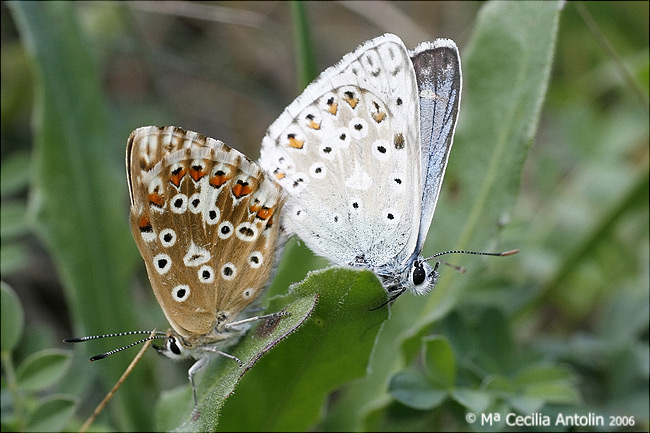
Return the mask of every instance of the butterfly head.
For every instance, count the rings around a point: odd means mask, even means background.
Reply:
[[[433,268],[427,261],[420,257],[414,261],[409,271],[408,279],[405,284],[407,289],[415,295],[426,295],[431,291],[437,282],[439,275],[437,271],[438,265],[438,261]]]
[[[389,295],[390,303],[407,291],[409,291],[415,295],[426,295],[433,289],[438,280],[439,275],[438,270],[439,263],[437,261],[433,268],[425,258],[419,256],[408,266],[400,271],[396,271],[396,267],[377,270],[377,274],[381,277],[382,283]]]
[[[185,340],[171,329],[166,332],[166,340],[164,346],[153,345],[154,349],[160,354],[171,359],[177,360],[189,358],[190,354],[190,350],[186,345]]]

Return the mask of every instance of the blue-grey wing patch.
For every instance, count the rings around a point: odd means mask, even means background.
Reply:
[[[410,54],[415,71],[419,91],[422,185],[422,206],[419,235],[415,253],[418,254],[422,249],[437,203],[453,139],[459,109],[461,94],[461,66],[457,45],[450,39],[438,39],[433,42],[423,42]]]

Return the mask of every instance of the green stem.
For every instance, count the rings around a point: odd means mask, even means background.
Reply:
[[[316,71],[311,39],[309,28],[303,2],[297,1],[290,1],[294,29],[294,36],[296,40],[297,51],[296,55],[298,62],[298,70],[300,79],[299,83],[300,87],[299,91],[302,91],[316,76]]]

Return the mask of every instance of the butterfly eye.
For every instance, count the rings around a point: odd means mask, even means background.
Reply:
[[[425,282],[426,278],[426,272],[421,262],[417,262],[413,271],[412,276],[412,281],[414,285],[418,286]]]
[[[181,355],[181,351],[180,347],[176,344],[176,339],[172,337],[170,337],[167,344],[169,351],[176,355]]]

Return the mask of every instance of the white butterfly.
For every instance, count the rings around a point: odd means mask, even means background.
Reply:
[[[393,299],[407,290],[419,295],[429,293],[438,279],[437,262],[434,269],[421,254],[438,198],[452,143],[461,98],[461,66],[457,45],[450,39],[440,39],[419,44],[414,51],[408,51],[398,36],[386,34],[365,43],[326,70],[295,99],[269,128],[263,140],[260,164],[289,193],[282,223],[289,232],[298,235],[311,250],[336,264],[369,268],[377,274]]]

